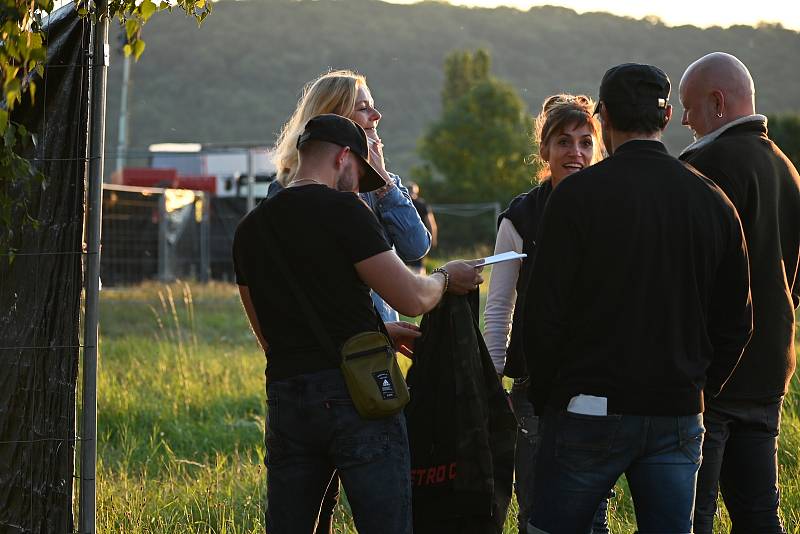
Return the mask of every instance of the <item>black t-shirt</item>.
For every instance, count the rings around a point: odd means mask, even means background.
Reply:
[[[356,194],[336,191],[322,184],[289,188],[262,202],[240,222],[234,238],[233,255],[237,284],[248,287],[263,335],[269,347],[267,355],[267,381],[279,380],[337,366],[329,355],[324,354],[309,325],[310,320],[302,310],[289,285],[272,259],[266,247],[279,246],[285,261],[336,347],[357,333],[377,329],[378,321],[368,288],[358,276],[353,264],[391,249],[375,216]],[[277,241],[267,228],[268,224],[276,225]]]

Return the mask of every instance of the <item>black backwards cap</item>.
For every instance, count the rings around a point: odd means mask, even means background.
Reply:
[[[671,85],[668,76],[660,69],[651,65],[631,63],[625,63],[609,69],[604,75],[601,82],[598,101],[595,107],[594,114],[598,113],[602,102],[641,108],[654,108],[665,109],[669,98]]]
[[[362,127],[351,120],[342,116],[334,114],[322,114],[312,118],[306,123],[303,133],[299,136],[296,144],[297,148],[309,141],[319,141],[332,143],[344,147],[350,148],[351,152],[358,156],[364,165],[365,173],[359,181],[359,192],[370,192],[385,186],[386,182],[372,165],[369,160],[369,152],[366,134]]]

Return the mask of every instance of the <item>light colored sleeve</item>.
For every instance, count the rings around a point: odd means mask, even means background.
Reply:
[[[484,313],[484,320],[485,328],[484,338],[492,360],[498,374],[502,374],[505,364],[512,318],[517,295],[516,288],[522,260],[513,260],[495,264],[492,269],[487,300]],[[512,222],[508,218],[503,218],[498,231],[494,254],[512,251],[521,253],[523,248],[522,239]]]

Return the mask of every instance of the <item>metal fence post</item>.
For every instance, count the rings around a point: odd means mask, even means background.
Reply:
[[[159,211],[158,246],[158,277],[161,282],[166,282],[171,281],[170,277],[169,258],[170,249],[167,237],[168,223],[167,218],[166,199],[167,191],[165,188],[159,199]]]
[[[247,211],[248,213],[254,209],[255,205],[255,169],[253,149],[249,148],[247,154]]]
[[[201,209],[202,207],[200,226],[200,269],[199,280],[202,282],[208,282],[210,277],[210,195],[205,192],[200,194]]]
[[[87,188],[86,235],[87,254],[85,260],[85,315],[82,412],[79,512],[80,532],[84,534],[96,534],[96,464],[97,442],[97,363],[100,254],[102,211],[102,189],[104,161],[105,115],[107,71],[109,60],[107,0],[96,0],[96,10],[93,25],[90,64],[90,119],[89,172]]]

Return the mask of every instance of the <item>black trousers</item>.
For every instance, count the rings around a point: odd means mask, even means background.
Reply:
[[[695,510],[694,530],[696,534],[711,534],[717,505],[718,487],[732,521],[732,534],[785,534],[778,513],[780,498],[778,483],[777,451],[782,402],[782,398],[764,402],[736,400],[706,399],[704,418],[705,434],[702,463],[698,477]]]

